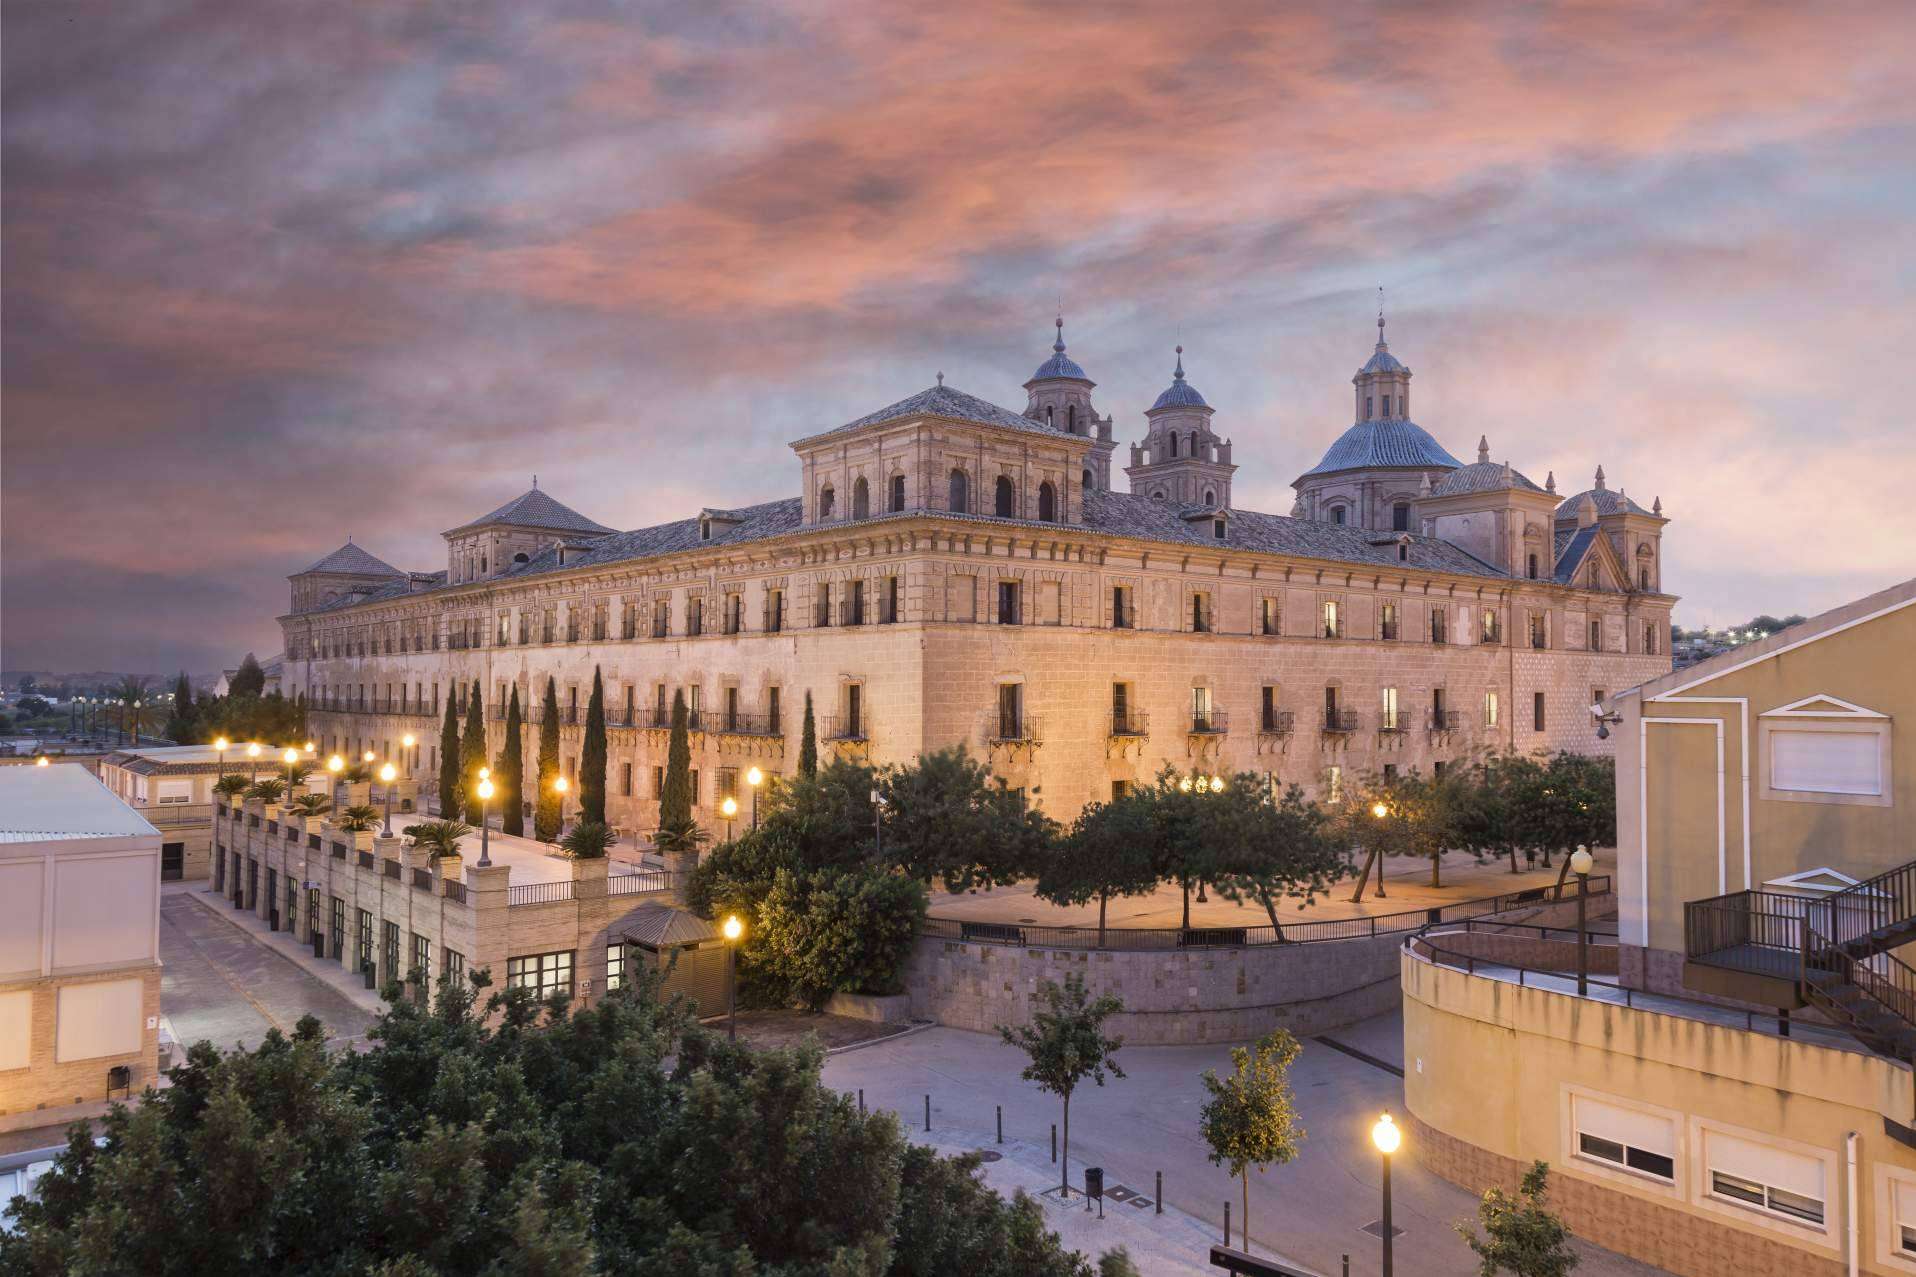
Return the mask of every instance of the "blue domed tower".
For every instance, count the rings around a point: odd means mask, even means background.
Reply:
[[[1417,531],[1411,519],[1418,496],[1462,464],[1410,418],[1408,400],[1411,371],[1389,351],[1384,335],[1385,318],[1379,311],[1377,344],[1371,357],[1354,377],[1354,423],[1334,442],[1317,465],[1294,481],[1299,513],[1314,520],[1356,526],[1376,531]]]
[[[1109,491],[1111,458],[1115,447],[1110,416],[1098,417],[1090,399],[1095,384],[1081,366],[1067,355],[1062,333],[1062,315],[1056,319],[1057,336],[1050,356],[1024,385],[1029,397],[1025,417],[1043,423],[1063,433],[1089,438],[1092,442],[1080,480],[1085,489]]]
[[[1210,426],[1213,411],[1197,388],[1185,379],[1180,344],[1173,379],[1145,414],[1149,424],[1146,440],[1131,446],[1131,463],[1126,470],[1132,493],[1181,505],[1225,509],[1231,505],[1230,483],[1235,469],[1230,440],[1219,440]]]

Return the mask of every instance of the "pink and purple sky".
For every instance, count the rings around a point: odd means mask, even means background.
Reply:
[[[1665,576],[1686,625],[1823,609],[1916,572],[1916,361],[1916,7],[1906,3],[1399,3],[777,5],[476,2],[417,4],[19,2],[4,10],[4,544],[0,660],[7,668],[209,670],[276,649],[287,576],[351,537],[401,568],[443,568],[441,532],[539,484],[583,513],[623,529],[794,493],[798,471],[786,443],[946,380],[1018,410],[1062,297],[1070,346],[1127,443],[1169,375],[1174,341],[1237,449],[1239,506],[1288,512],[1290,484],[1350,422],[1350,376],[1370,352],[1376,288],[1386,286],[1392,349],[1414,369],[1413,415],[1466,461],[1486,434],[1494,456],[1576,492],[1595,470],[1669,514]]]

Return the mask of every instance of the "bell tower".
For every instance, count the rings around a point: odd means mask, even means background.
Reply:
[[[1111,459],[1115,447],[1110,416],[1099,417],[1092,404],[1091,392],[1095,385],[1077,363],[1068,357],[1062,333],[1062,315],[1055,320],[1057,333],[1052,354],[1024,385],[1029,395],[1025,416],[1063,433],[1091,439],[1091,445],[1079,480],[1084,488],[1109,491]]]
[[[1180,505],[1224,509],[1231,505],[1230,486],[1234,469],[1231,441],[1218,439],[1211,426],[1213,411],[1196,387],[1186,381],[1179,344],[1172,383],[1146,412],[1148,431],[1144,442],[1131,445],[1131,463],[1126,469],[1132,493]]]

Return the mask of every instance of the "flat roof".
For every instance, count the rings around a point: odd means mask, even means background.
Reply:
[[[158,835],[156,828],[109,791],[86,767],[65,763],[0,768],[0,844],[44,841]]]

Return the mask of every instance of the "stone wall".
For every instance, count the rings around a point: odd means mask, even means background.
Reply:
[[[1578,945],[1574,939],[1547,938],[1521,933],[1453,932],[1432,936],[1432,944],[1444,951],[1446,964],[1455,961],[1450,955],[1466,955],[1490,962],[1547,971],[1571,973],[1576,970]],[[1616,976],[1618,972],[1618,949],[1616,945],[1591,943],[1587,950],[1587,972],[1597,976]]]

